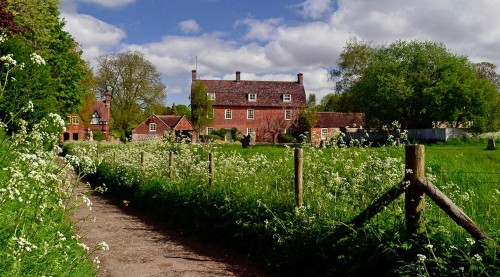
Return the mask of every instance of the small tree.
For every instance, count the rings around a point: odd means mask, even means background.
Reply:
[[[318,115],[315,111],[306,109],[302,109],[299,114],[296,128],[297,132],[297,138],[299,138],[302,134],[302,136],[307,134],[307,136],[310,140],[311,136],[311,131],[318,119]]]
[[[191,121],[199,135],[201,133],[201,129],[207,126],[213,122],[214,118],[212,113],[213,107],[213,101],[208,99],[207,91],[205,85],[201,82],[197,81],[192,89],[191,96]]]

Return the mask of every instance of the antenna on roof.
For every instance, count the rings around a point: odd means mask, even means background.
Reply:
[[[195,57],[195,69],[197,72],[197,54]]]

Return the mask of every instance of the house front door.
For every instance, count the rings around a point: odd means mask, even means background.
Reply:
[[[231,130],[226,130],[225,140],[226,142],[230,142],[232,141],[232,137]]]

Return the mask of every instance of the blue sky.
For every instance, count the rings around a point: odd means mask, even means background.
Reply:
[[[327,80],[326,73],[336,64],[338,56],[348,39],[355,37],[369,41],[374,45],[387,44],[399,39],[408,40],[428,40],[442,42],[454,53],[468,56],[473,62],[488,61],[500,66],[500,21],[497,14],[500,9],[500,1],[482,0],[416,0],[410,1],[390,0],[221,0],[62,0],[61,15],[67,22],[66,29],[80,44],[84,52],[84,58],[96,67],[95,58],[101,55],[130,50],[140,50],[159,70],[167,87],[166,104],[189,104],[191,70],[195,68],[195,57],[197,57],[199,77],[209,79],[233,79],[236,71],[241,71],[241,78],[249,80],[295,80],[298,72],[303,72],[306,94],[314,93],[320,98],[333,90],[333,84]]]

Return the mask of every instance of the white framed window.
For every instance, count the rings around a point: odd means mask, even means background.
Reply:
[[[213,131],[214,130],[213,127],[207,127],[207,134],[211,134]]]
[[[248,101],[251,102],[256,102],[256,99],[257,97],[255,93],[250,93],[252,94],[248,94]]]
[[[207,97],[209,101],[210,100],[215,101],[215,93],[207,93]]]
[[[285,120],[292,120],[292,110],[287,109],[286,111],[285,109]]]
[[[321,131],[321,140],[327,140],[328,138],[328,128],[322,128]]]
[[[291,98],[291,94],[283,94],[283,102],[291,102],[292,96]]]
[[[252,120],[254,119],[254,109],[247,109],[247,119]]]
[[[77,116],[73,116],[72,118],[72,122],[70,122],[74,125],[79,125],[79,117]]]
[[[155,132],[156,130],[156,126],[157,128],[156,123],[150,123],[149,126],[149,131],[151,132]]]
[[[226,109],[225,114],[225,119],[232,119],[232,110],[230,109]]]
[[[254,128],[247,128],[247,135],[253,135],[254,133]]]

